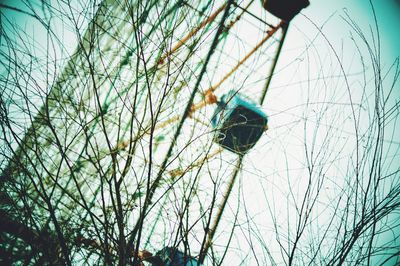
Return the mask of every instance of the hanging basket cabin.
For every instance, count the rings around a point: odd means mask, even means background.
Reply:
[[[168,266],[196,266],[200,265],[197,260],[190,256],[182,252],[175,248],[171,247],[166,247],[161,250],[153,257],[147,260],[149,262],[154,266],[161,266],[159,265]]]
[[[263,0],[263,5],[265,9],[275,16],[279,18],[288,22],[294,18],[301,10],[309,5],[309,0]]]
[[[215,132],[214,141],[221,145],[223,147],[237,154],[244,154],[250,150],[257,142],[267,127],[268,117],[260,109],[256,104],[247,99],[242,95],[235,91],[231,91],[223,96],[218,104],[211,122]]]

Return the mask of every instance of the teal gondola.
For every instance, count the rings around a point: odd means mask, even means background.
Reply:
[[[221,145],[223,147],[237,154],[243,155],[249,151],[257,142],[263,133],[267,128],[268,117],[265,113],[261,111],[260,107],[240,93],[231,90],[230,92],[222,96],[220,101],[217,102],[217,107],[214,113],[211,123],[215,131],[214,141]]]
[[[263,5],[265,9],[275,16],[279,18],[288,22],[294,18],[301,10],[302,9],[306,7],[310,4],[309,0],[263,0]]]
[[[200,265],[197,260],[190,256],[180,251],[176,248],[170,247],[166,247],[161,250],[153,257],[148,258],[146,261],[151,263],[151,265],[156,266],[161,266],[159,265],[168,266],[196,266]]]

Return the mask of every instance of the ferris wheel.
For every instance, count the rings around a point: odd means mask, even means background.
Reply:
[[[389,214],[398,208],[398,187],[395,178],[398,171],[393,162],[399,153],[387,136],[387,124],[394,124],[389,131],[395,132],[398,107],[397,100],[388,108],[398,75],[395,65],[394,81],[387,97],[381,88],[391,74],[382,75],[380,61],[371,55],[373,67],[368,68],[358,42],[352,58],[359,54],[362,63],[353,74],[344,63],[348,58],[337,51],[321,27],[301,12],[310,5],[309,0],[177,1],[104,0],[100,2],[88,0],[82,4],[60,1],[55,5],[43,2],[18,6],[0,5],[31,18],[45,29],[45,35],[34,32],[33,37],[20,29],[8,18],[2,28],[1,58],[8,70],[1,70],[0,141],[0,264],[109,265],[250,265],[341,264],[352,254],[360,263],[384,250],[375,241],[376,232],[386,232],[398,225],[389,226]],[[286,41],[296,32],[307,42],[296,47]],[[349,16],[346,21],[363,42],[367,39]],[[315,28],[315,37],[303,33],[302,20]],[[372,53],[379,48],[379,33],[366,50]],[[278,64],[286,54],[295,53],[283,66]],[[332,50],[327,54],[318,54],[323,44]],[[74,37],[59,38],[61,33],[72,31]],[[70,41],[76,45],[73,50],[65,52]],[[376,88],[367,92],[366,87],[375,82]],[[293,84],[305,90],[289,91]],[[44,36],[45,46],[36,40]],[[294,80],[295,72],[304,80]],[[360,93],[351,86],[366,89]],[[293,119],[283,121],[288,113]],[[279,107],[276,102],[289,102]],[[283,85],[276,85],[277,76]],[[363,79],[352,80],[353,75]]]

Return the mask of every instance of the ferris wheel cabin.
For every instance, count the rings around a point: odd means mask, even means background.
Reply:
[[[214,141],[221,145],[223,147],[235,153],[242,155],[248,152],[257,142],[263,133],[267,128],[267,124],[268,120],[267,115],[262,112],[259,106],[254,103],[238,92],[231,91],[223,96],[218,104],[211,122],[215,132]]]
[[[146,261],[151,263],[151,265],[156,266],[161,266],[159,265],[168,266],[196,266],[200,265],[198,261],[192,257],[191,257],[186,254],[185,254],[176,248],[170,247],[166,247],[161,250],[153,257],[147,259]]]
[[[302,9],[307,7],[310,3],[309,0],[263,0],[263,5],[265,9],[275,16],[279,18],[288,22],[294,18]]]

